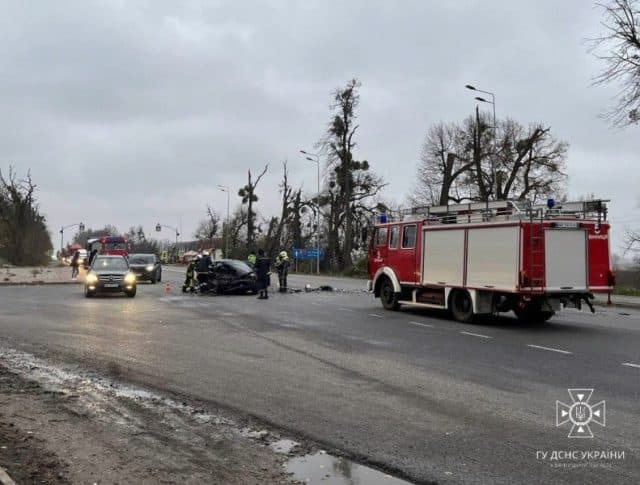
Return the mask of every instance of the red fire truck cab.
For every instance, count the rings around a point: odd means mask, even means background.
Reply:
[[[87,243],[87,250],[90,252],[95,249],[102,255],[117,255],[128,256],[128,251],[127,240],[122,236],[114,236],[110,235],[88,240]]]
[[[370,243],[368,259],[369,288],[388,310],[396,310],[402,305],[449,310],[457,321],[470,322],[477,316],[512,311],[523,321],[546,321],[564,306],[580,309],[584,301],[593,312],[593,293],[608,293],[613,290],[614,280],[610,259],[606,201],[598,200],[555,204],[551,199],[548,204],[535,206],[523,201],[500,201],[417,208],[397,221],[377,223]]]

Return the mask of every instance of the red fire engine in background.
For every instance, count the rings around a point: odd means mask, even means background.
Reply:
[[[593,293],[609,293],[613,290],[614,280],[610,259],[606,200],[555,203],[551,198],[546,205],[532,205],[525,201],[501,201],[415,208],[398,221],[377,223],[370,243],[368,259],[369,288],[388,310],[396,310],[402,305],[449,310],[457,321],[470,322],[477,316],[512,311],[521,319],[527,321],[545,321],[564,306],[581,309],[583,302],[592,310]]]
[[[128,256],[128,248],[127,239],[122,236],[116,236],[110,235],[88,240],[86,248],[90,253],[94,249],[98,251],[98,254],[105,255],[117,255]]]

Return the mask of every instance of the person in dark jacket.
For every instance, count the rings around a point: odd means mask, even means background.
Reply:
[[[90,254],[88,262],[88,267],[91,267],[94,260],[97,255],[98,251],[97,249],[93,249]]]
[[[75,251],[75,252],[72,258],[71,263],[72,272],[71,277],[72,279],[76,279],[78,275],[79,271],[80,259],[80,255],[79,251]]]
[[[271,260],[267,257],[262,249],[259,249],[256,261],[254,268],[256,275],[258,283],[259,294],[258,299],[268,299],[268,292],[269,276],[271,264]]]

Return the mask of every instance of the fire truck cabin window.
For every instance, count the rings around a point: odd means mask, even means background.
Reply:
[[[416,225],[408,225],[403,228],[402,248],[414,248],[416,240]]]
[[[397,248],[398,242],[399,230],[399,226],[392,226],[391,228],[389,242],[389,247],[392,248]]]
[[[377,229],[377,232],[376,243],[378,246],[382,246],[386,245],[388,228],[384,227],[382,227]]]

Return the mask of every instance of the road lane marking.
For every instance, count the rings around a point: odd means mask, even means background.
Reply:
[[[564,350],[535,345],[531,344],[527,344],[527,346],[532,348],[549,351],[558,353],[567,354],[572,354],[572,352]]]
[[[409,324],[419,326],[431,328],[434,326],[430,324],[426,324],[418,322],[410,321]]]
[[[339,311],[354,312],[356,311],[348,308],[340,307],[338,309]]]
[[[384,318],[384,316],[382,315],[371,313],[368,314],[368,315],[373,317],[380,318]]]
[[[621,365],[630,367],[639,368],[640,368],[640,366],[639,364],[629,363],[622,363]]]
[[[466,335],[473,336],[488,339],[492,339],[493,337],[481,334],[474,333],[463,331],[459,332]]]

